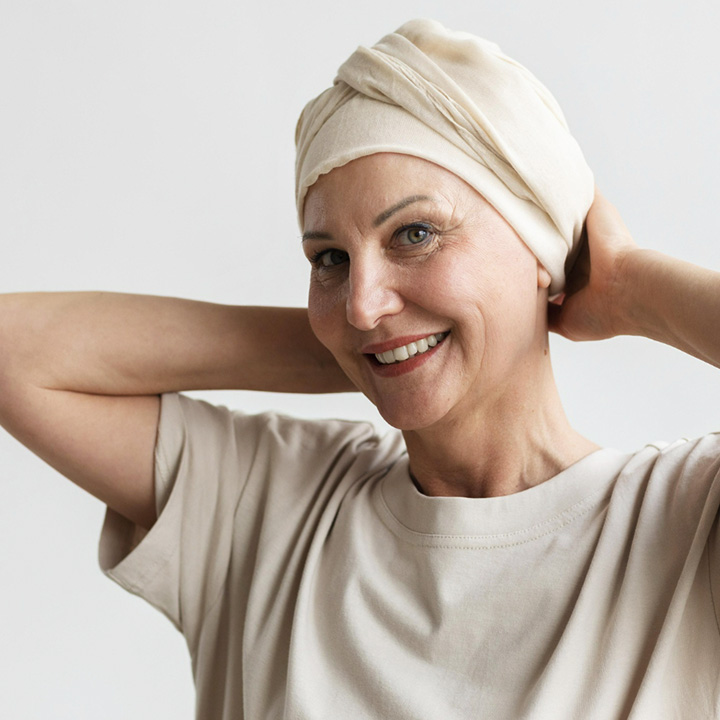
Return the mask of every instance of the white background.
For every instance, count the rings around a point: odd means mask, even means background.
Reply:
[[[714,0],[608,0],[592,3],[569,0],[461,0],[332,2],[325,0],[257,5],[217,0],[0,0],[0,291],[96,289],[176,295],[229,303],[304,305],[308,269],[300,251],[293,204],[293,137],[295,120],[305,102],[329,85],[339,64],[359,44],[371,44],[412,16],[427,16],[489,38],[536,73],[557,96],[605,194],[617,203],[639,242],[703,265],[720,268],[717,222],[719,127],[720,5]],[[96,566],[96,542],[104,508],[42,464],[5,434],[0,435],[0,717],[16,720],[188,720],[193,717],[193,684],[183,641],[165,618],[103,577]],[[695,435],[720,428],[720,379],[713,368],[644,339],[624,338],[580,347],[555,338],[553,351],[560,388],[572,422],[595,441],[630,450],[649,441]],[[375,417],[364,398],[217,393],[216,401],[252,410],[270,407],[310,416]]]

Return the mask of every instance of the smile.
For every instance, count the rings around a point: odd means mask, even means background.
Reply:
[[[429,335],[425,338],[410,343],[381,353],[375,353],[375,357],[379,363],[386,365],[390,364],[401,363],[417,355],[423,354],[441,342],[448,334],[448,331]]]

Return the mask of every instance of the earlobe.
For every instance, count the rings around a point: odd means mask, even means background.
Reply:
[[[538,287],[542,289],[546,289],[550,286],[552,279],[548,271],[538,262],[537,267],[537,277]]]

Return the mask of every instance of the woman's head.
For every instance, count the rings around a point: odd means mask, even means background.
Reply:
[[[329,348],[352,381],[373,401],[388,422],[404,429],[420,429],[459,412],[461,416],[516,399],[527,399],[527,390],[536,384],[547,341],[546,309],[549,274],[500,214],[469,185],[448,170],[409,155],[383,153],[361,157],[320,177],[307,193],[303,247],[313,266],[309,302],[310,320],[317,337]]]
[[[593,178],[552,96],[528,71],[502,54],[495,45],[463,33],[451,33],[432,21],[412,21],[369,50],[361,48],[341,66],[335,85],[306,106],[298,125],[297,198],[305,251],[313,263],[309,308],[313,329],[359,388],[376,404],[387,421],[404,429],[418,429],[442,420],[527,401],[548,376],[546,310],[548,294],[563,289],[565,260],[578,239],[593,193]]]
[[[579,239],[584,218],[593,197],[593,178],[553,96],[523,67],[501,53],[496,45],[466,33],[450,32],[434,21],[416,20],[406,24],[370,49],[360,48],[341,66],[334,85],[306,106],[297,127],[296,192],[300,222],[303,227],[306,191],[322,176],[354,159],[383,151],[419,157],[446,168],[472,186],[499,211],[552,274],[552,293],[562,290],[565,260]]]

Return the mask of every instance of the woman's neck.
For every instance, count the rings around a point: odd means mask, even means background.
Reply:
[[[512,494],[544,482],[598,448],[596,444],[583,437],[571,427],[563,410],[548,362],[548,370],[527,387],[514,387],[473,411],[462,413],[460,417],[448,417],[428,428],[404,432],[413,479],[422,493],[433,496],[491,497]]]

